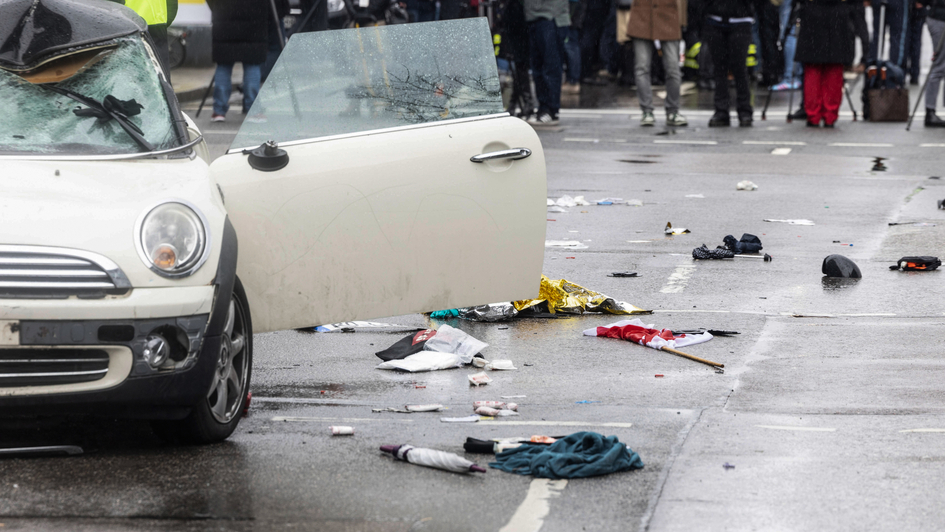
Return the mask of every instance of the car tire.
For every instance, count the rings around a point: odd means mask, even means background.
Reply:
[[[221,345],[214,378],[206,398],[200,401],[186,418],[178,420],[152,422],[153,432],[166,441],[205,444],[220,442],[229,437],[237,427],[247,405],[252,365],[252,325],[247,299],[240,280],[236,278],[224,327],[221,333]]]

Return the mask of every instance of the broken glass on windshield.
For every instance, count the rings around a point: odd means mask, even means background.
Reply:
[[[255,147],[268,140],[284,142],[501,113],[503,109],[495,59],[487,22],[483,18],[361,28],[293,35],[259,94],[231,147],[236,148]]]
[[[102,51],[72,76],[58,82],[32,83],[17,74],[0,69],[0,124],[0,153],[97,154],[133,153],[143,151],[145,144],[157,149],[171,148],[179,144],[169,107],[155,67],[139,36],[117,39],[116,47]],[[102,117],[97,108],[111,102],[108,107],[129,110],[131,100],[141,107],[132,117],[122,112],[123,118]],[[144,145],[122,125],[122,121],[146,141]],[[90,101],[84,105],[68,94],[80,95]]]

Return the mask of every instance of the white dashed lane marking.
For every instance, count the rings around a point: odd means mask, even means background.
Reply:
[[[673,273],[668,277],[666,285],[659,291],[662,293],[680,293],[684,290],[696,268],[695,264],[680,264]]]
[[[888,143],[831,143],[827,146],[836,147],[894,147],[894,144]]]
[[[545,519],[550,511],[549,499],[560,496],[561,492],[567,486],[568,480],[535,479],[530,483],[528,492],[524,500],[516,510],[509,522],[499,532],[538,532],[542,527]]]
[[[716,141],[710,141],[688,140],[666,140],[658,139],[653,141],[654,144],[681,144],[704,145],[716,145],[719,143]]]
[[[807,146],[806,142],[798,141],[760,141],[746,140],[741,143],[744,145],[764,145],[803,146]]]
[[[792,149],[790,148],[776,148],[772,150],[771,154],[774,155],[787,155],[791,153]]]
[[[812,432],[834,432],[838,429],[832,428],[809,427],[797,426],[785,426],[763,425],[756,425],[756,427],[769,429],[776,430],[799,431]]]

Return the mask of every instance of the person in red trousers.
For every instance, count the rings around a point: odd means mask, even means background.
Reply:
[[[819,127],[822,120],[826,128],[832,128],[837,120],[843,94],[843,70],[845,65],[852,64],[855,52],[854,15],[853,0],[800,0],[796,3],[800,21],[795,60],[804,64],[804,105],[807,115],[807,126]]]

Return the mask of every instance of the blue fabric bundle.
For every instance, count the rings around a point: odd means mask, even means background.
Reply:
[[[606,437],[596,432],[578,432],[558,440],[549,446],[541,445],[525,445],[505,451],[496,455],[496,462],[490,463],[490,467],[513,473],[553,479],[565,479],[589,477],[636,469],[642,469],[644,465],[639,455],[622,444],[616,436]]]

